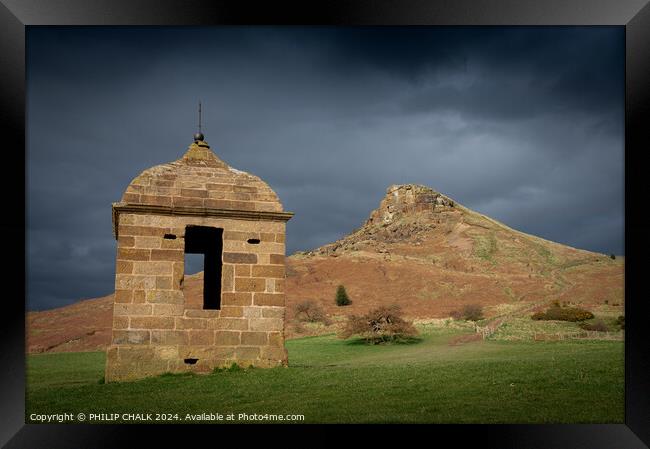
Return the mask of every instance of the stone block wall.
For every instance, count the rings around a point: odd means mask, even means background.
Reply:
[[[170,216],[123,212],[119,219],[112,343],[107,352],[106,382],[128,380],[162,373],[190,371],[207,372],[236,363],[241,366],[271,367],[287,364],[287,353],[284,347],[285,284],[285,221],[251,220],[193,216]],[[220,310],[203,310],[202,301],[187,302],[183,292],[185,229],[189,225],[223,228],[223,248]],[[248,239],[259,239],[259,244],[249,243]]]

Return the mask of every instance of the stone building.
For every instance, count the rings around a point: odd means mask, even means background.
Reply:
[[[112,343],[107,349],[106,382],[132,379],[168,372],[206,372],[235,363],[241,366],[271,367],[288,364],[287,353],[284,347],[285,283],[285,225],[293,214],[285,212],[277,196],[269,186],[258,177],[230,167],[216,156],[199,132],[181,159],[145,170],[131,182],[120,201],[112,206],[114,235],[117,240],[117,252]],[[203,298],[193,301],[185,297],[183,287],[185,254],[204,254]]]

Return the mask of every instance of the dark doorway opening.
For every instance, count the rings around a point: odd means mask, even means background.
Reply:
[[[185,254],[203,254],[203,277],[204,281],[203,290],[203,309],[220,309],[221,289],[222,261],[222,252],[223,246],[222,241],[223,229],[210,227],[198,226],[187,226],[185,234]]]

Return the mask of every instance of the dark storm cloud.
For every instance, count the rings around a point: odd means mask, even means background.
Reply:
[[[145,168],[180,158],[196,128],[196,103],[201,98],[204,106],[204,131],[214,151],[231,166],[259,175],[276,190],[286,209],[297,213],[288,224],[287,253],[313,248],[337,239],[361,225],[392,183],[420,183],[433,187],[465,205],[517,229],[582,249],[623,254],[623,30],[609,27],[499,28],[273,28],[226,27],[222,28],[29,28],[27,46],[28,308],[43,309],[109,293],[113,290],[115,244],[111,234],[110,202],[118,201],[127,184]]]
[[[624,62],[620,37],[612,40],[612,30],[606,28],[592,29],[588,34],[582,29],[564,28],[551,31],[535,28],[511,28],[500,34],[494,33],[473,41],[474,45],[466,49],[466,64],[458,73],[461,82],[454,84],[436,83],[404,101],[405,110],[416,112],[436,110],[457,111],[465,116],[493,120],[527,119],[541,115],[548,115],[584,113],[590,115],[597,113],[619,112],[623,93]]]

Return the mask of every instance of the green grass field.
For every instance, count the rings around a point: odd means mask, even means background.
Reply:
[[[309,337],[287,341],[290,368],[226,370],[207,375],[166,375],[134,382],[103,384],[104,353],[74,353],[31,355],[27,357],[27,423],[31,414],[70,413],[158,413],[178,414],[178,422],[185,422],[186,414],[217,413],[235,413],[235,423],[239,414],[303,414],[305,422],[326,423],[622,423],[624,419],[624,350],[622,341],[483,341],[454,346],[447,344],[454,331],[429,329],[419,343],[369,346],[357,341],[344,341],[332,336]]]

